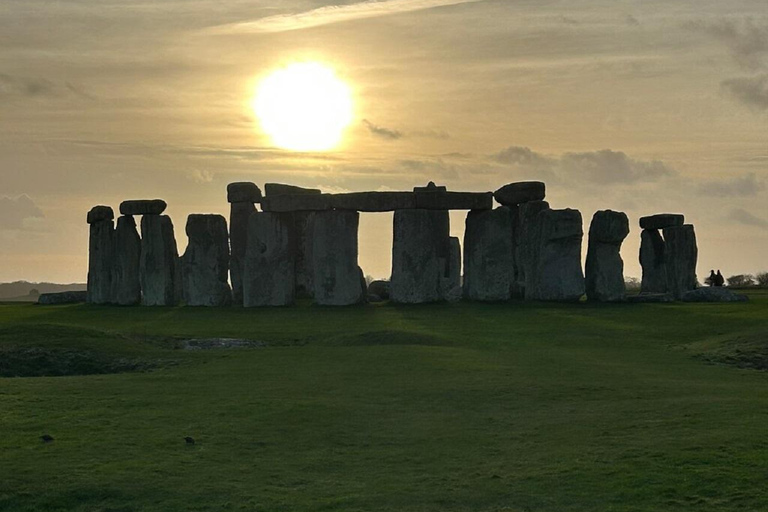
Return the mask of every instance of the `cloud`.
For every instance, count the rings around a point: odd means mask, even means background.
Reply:
[[[762,181],[758,180],[754,172],[746,175],[727,180],[717,181],[712,181],[701,184],[698,188],[700,193],[704,195],[716,197],[745,197],[754,196],[766,189],[766,184]]]
[[[29,97],[51,96],[56,94],[56,85],[49,80],[40,78],[34,78],[16,77],[5,74],[0,74],[0,95],[19,95]]]
[[[733,208],[730,212],[727,218],[732,221],[743,225],[760,227],[764,228],[768,228],[768,221],[767,221],[752,214],[741,208]]]
[[[768,110],[768,74],[756,75],[758,76],[735,78],[723,81],[720,85],[742,103],[752,108],[760,110]]]
[[[372,123],[366,119],[361,120],[366,126],[370,133],[381,138],[389,140],[398,140],[404,137],[402,132],[397,130],[389,129],[384,127],[378,126]]]
[[[191,180],[197,183],[205,184],[213,182],[215,175],[212,171],[203,169],[193,169],[188,176]]]
[[[15,198],[4,197],[0,197],[0,229],[9,229],[13,230],[20,229],[24,226],[24,221],[28,219],[43,218],[44,215],[41,209],[25,194]]]
[[[345,5],[332,5],[298,13],[277,15],[262,18],[252,21],[227,24],[208,28],[205,32],[215,34],[264,33],[270,33],[304,29],[341,22],[389,15],[453,5],[478,2],[483,0],[369,0]]]
[[[634,16],[632,14],[628,14],[625,18],[625,23],[630,26],[638,26],[640,25],[640,21]]]
[[[743,68],[753,70],[765,68],[768,64],[768,24],[758,24],[752,17],[740,20],[726,19],[712,23],[700,22],[692,22],[685,25],[689,28],[704,32],[725,43],[728,47],[736,63]]]

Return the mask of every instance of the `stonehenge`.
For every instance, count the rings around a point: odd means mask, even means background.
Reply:
[[[276,183],[265,183],[264,192],[253,182],[237,182],[228,184],[229,220],[217,214],[190,214],[185,229],[188,240],[184,254],[179,256],[173,223],[165,213],[168,206],[161,198],[122,201],[116,225],[114,211],[110,206],[94,206],[88,213],[89,241],[87,302],[94,304],[227,307],[232,305],[248,307],[290,306],[300,299],[310,299],[318,306],[343,306],[382,301],[405,304],[459,301],[501,302],[513,300],[578,301],[584,297],[595,302],[653,302],[688,299],[697,288],[696,267],[698,252],[694,229],[681,214],[657,214],[640,218],[641,238],[639,256],[643,274],[640,296],[626,297],[621,247],[630,230],[627,214],[610,210],[596,211],[590,223],[584,268],[582,262],[583,219],[579,209],[551,209],[543,182],[529,181],[506,184],[494,192],[455,192],[431,182],[408,191],[324,193],[320,190]],[[368,287],[358,261],[359,212],[393,212],[392,266],[389,280],[373,281]],[[451,233],[450,210],[467,210],[463,243]],[[139,233],[136,216],[141,216]]]

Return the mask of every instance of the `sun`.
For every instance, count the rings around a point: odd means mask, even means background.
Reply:
[[[295,151],[326,151],[336,148],[341,141],[345,129],[353,120],[353,102],[350,88],[336,76],[334,70],[322,64],[314,62],[292,64],[271,73],[258,85],[253,104],[254,110],[263,130],[269,135],[276,146]]]

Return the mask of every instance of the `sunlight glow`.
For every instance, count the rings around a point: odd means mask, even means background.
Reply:
[[[276,146],[297,151],[325,151],[333,149],[339,145],[345,128],[351,123],[353,116],[353,108],[350,88],[345,83],[338,79],[332,69],[316,62],[293,64],[274,71],[259,84],[253,103],[253,107],[264,131],[269,135]]]

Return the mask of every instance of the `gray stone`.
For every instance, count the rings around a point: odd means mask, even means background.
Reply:
[[[494,192],[494,197],[499,204],[506,206],[512,206],[533,201],[542,201],[545,197],[545,183],[536,181],[527,181],[525,182],[518,182],[507,184]]]
[[[277,306],[292,305],[295,300],[295,267],[292,231],[293,227],[293,217],[289,214],[258,212],[250,216],[248,226],[248,236],[243,278],[244,307]]]
[[[528,286],[526,289],[526,298],[547,301],[578,301],[585,292],[585,285],[581,262],[581,250],[583,234],[582,219],[580,212],[572,209],[556,210],[549,209],[538,213],[538,232],[539,246],[536,258],[535,283],[530,298]]]
[[[67,292],[44,293],[39,296],[37,303],[41,305],[52,305],[69,304],[82,303],[87,301],[87,291],[65,291]]]
[[[330,205],[336,209],[350,210],[366,212],[381,212],[392,211],[400,209],[411,209],[415,208],[416,202],[416,196],[410,192],[359,192],[355,193],[334,194],[330,196]]]
[[[695,234],[693,225],[688,224],[681,226],[665,228],[663,232],[665,243],[664,261],[667,281],[667,291],[673,295],[676,299],[680,300],[686,292],[697,288],[696,266],[698,253]]]
[[[291,185],[274,183],[265,183],[265,196],[270,197],[285,195],[306,195],[321,194],[321,191],[317,189],[309,189]]]
[[[383,300],[388,300],[390,297],[390,282],[385,280],[373,280],[368,286],[367,292],[369,296],[373,295],[377,296]]]
[[[512,234],[512,214],[509,208],[503,206],[494,210],[482,211],[470,211],[467,216],[464,243],[464,273],[463,292],[466,299],[478,301],[503,301],[510,300],[514,277]]]
[[[674,302],[674,298],[671,294],[663,293],[641,293],[637,295],[628,295],[625,300],[630,303],[665,303]]]
[[[292,245],[294,252],[296,291],[297,297],[304,298],[310,298],[314,296],[314,274],[312,258],[312,223],[316,212],[306,212],[302,211],[290,213],[293,221],[291,234],[293,241]]]
[[[232,301],[232,293],[228,282],[229,260],[229,242],[226,219],[220,215],[211,215],[193,214],[188,217],[186,231],[189,240],[187,248],[182,258],[183,272],[183,294],[184,302],[190,306],[230,306]]]
[[[372,303],[379,303],[384,302],[387,300],[375,294],[370,294],[370,292],[367,296],[367,302]]]
[[[461,281],[462,271],[462,252],[460,240],[456,237],[450,237],[449,242],[449,251],[448,255],[446,277],[442,286],[444,297],[447,301],[449,296],[454,297],[457,293],[460,299],[462,295],[462,285]]]
[[[249,202],[237,202],[230,205],[230,244],[231,248],[230,267],[230,274],[232,286],[233,304],[243,306],[243,291],[242,278],[244,267],[244,261],[247,245],[248,223],[249,218],[256,210],[254,204]]]
[[[107,304],[111,302],[111,288],[114,251],[114,224],[112,220],[101,220],[90,223],[89,248],[89,262],[87,280],[87,302],[94,304]]]
[[[87,214],[87,223],[91,224],[102,221],[110,221],[114,219],[114,212],[111,207],[102,205],[98,205],[93,207]]]
[[[682,226],[684,223],[684,215],[680,214],[658,214],[654,215],[641,217],[639,222],[642,229],[661,229],[669,227]]]
[[[641,293],[667,293],[667,285],[666,270],[664,262],[665,243],[659,231],[654,229],[644,229],[641,234],[641,242],[639,254],[639,260],[642,270]]]
[[[748,301],[748,297],[745,295],[735,293],[724,287],[703,287],[697,289],[685,292],[682,296],[682,300],[685,302],[741,302]]]
[[[235,182],[227,185],[227,198],[229,203],[260,203],[262,199],[262,192],[256,184],[251,182]]]
[[[537,235],[538,231],[539,213],[549,209],[549,203],[545,201],[533,201],[519,205],[518,220],[518,228],[516,240],[516,277],[518,284],[516,288],[517,293],[532,300],[534,291],[536,265],[538,250],[538,240]],[[514,217],[514,209],[512,209]]]
[[[141,255],[141,240],[133,217],[125,215],[118,218],[114,239],[114,262],[112,280],[112,303],[120,305],[138,305],[141,301],[140,269]]]
[[[267,195],[262,201],[261,205],[263,211],[281,213],[301,211],[323,211],[331,209],[331,197],[327,194],[298,194],[296,195],[281,195],[271,196]]]
[[[123,201],[120,205],[120,213],[123,215],[160,215],[167,209],[167,203],[160,199],[154,199],[150,200],[133,200]]]
[[[489,210],[493,208],[493,196],[491,192],[483,193],[461,192],[445,192],[437,190],[438,191],[415,192],[415,208],[419,209],[438,210]]]
[[[312,230],[312,248],[311,253],[313,273],[314,299],[317,304],[337,306],[357,304],[365,300],[364,280],[358,264],[358,234],[359,214],[355,211],[339,211],[316,212],[311,222]]]
[[[516,299],[524,299],[524,283],[523,272],[521,268],[520,253],[520,238],[521,234],[520,217],[520,205],[508,206],[512,219],[512,229],[510,234],[513,251],[513,279],[510,292],[511,298]]]
[[[444,294],[442,288],[447,272],[447,263],[450,256],[450,222],[448,212],[418,209],[412,210],[396,210],[394,216],[393,233],[391,289],[391,301],[401,303],[420,303],[438,301],[442,299]]]
[[[585,271],[586,294],[589,300],[604,302],[617,302],[625,299],[626,290],[623,273],[624,264],[620,254],[622,242],[629,232],[629,220],[625,213],[608,210],[596,212],[590,225],[588,248]]]
[[[142,304],[149,306],[171,306],[178,303],[178,251],[172,221],[167,215],[143,215],[141,223],[141,248],[140,279],[142,291]]]
[[[446,192],[448,187],[442,186],[437,186],[434,182],[430,181],[425,187],[414,187],[412,192]]]

